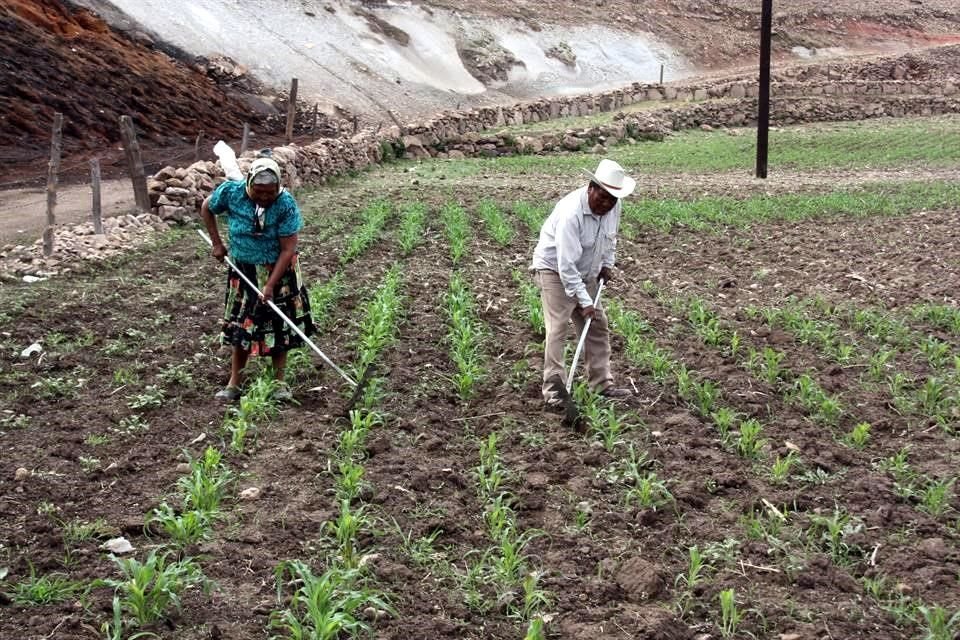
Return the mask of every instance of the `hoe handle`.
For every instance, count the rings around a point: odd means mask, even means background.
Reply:
[[[328,365],[332,368],[353,387],[359,386],[353,379],[330,360],[309,337],[305,335],[295,323],[285,314],[280,309],[272,300],[265,300],[266,304]],[[235,266],[228,256],[223,259],[258,296],[262,296],[260,291],[253,282]],[[208,235],[202,230],[197,231],[203,239],[212,246],[212,241]]]
[[[584,346],[586,337],[590,327],[593,317],[586,319],[585,324],[580,336],[569,372],[566,384],[566,391],[570,393],[580,355]],[[598,306],[601,293],[606,282],[601,278],[596,295],[593,301],[593,306],[596,311]]]

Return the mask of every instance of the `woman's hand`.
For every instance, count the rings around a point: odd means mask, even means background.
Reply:
[[[274,294],[274,284],[268,283],[262,287],[260,299],[263,303],[264,302],[272,301]]]
[[[212,254],[215,259],[222,263],[227,253],[226,248],[222,242],[217,242],[213,244],[212,250]]]

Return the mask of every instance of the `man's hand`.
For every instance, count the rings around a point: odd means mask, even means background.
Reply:
[[[598,275],[598,282],[602,280],[607,283],[611,282],[614,278],[613,269],[606,267],[602,267]]]
[[[584,319],[591,319],[595,317],[595,310],[594,306],[590,305],[590,306],[580,308],[580,312]]]
[[[222,263],[224,259],[227,254],[226,248],[222,242],[218,242],[212,245],[212,254],[215,259]]]

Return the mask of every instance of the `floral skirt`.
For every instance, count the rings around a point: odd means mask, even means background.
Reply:
[[[258,295],[228,266],[222,339],[222,344],[239,347],[253,356],[280,354],[303,345],[303,341],[267,304],[260,301]],[[273,303],[308,336],[316,331],[312,321],[308,292],[302,281],[298,259],[295,255],[289,266],[274,289]],[[257,265],[248,263],[234,262],[238,269],[261,290],[267,283],[273,265]]]

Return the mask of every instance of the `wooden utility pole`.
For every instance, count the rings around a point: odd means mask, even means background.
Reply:
[[[287,143],[291,142],[293,137],[294,123],[296,116],[296,104],[298,88],[298,78],[293,78],[291,82],[291,88],[290,88],[285,138]]]
[[[144,212],[150,212],[150,203],[145,174],[139,147],[132,119],[128,116],[124,115],[120,117],[121,134],[128,166],[130,172],[137,208]]]
[[[248,141],[250,133],[250,126],[248,122],[244,122],[243,129],[241,144],[239,153],[236,155],[241,156],[246,152],[248,145]]]
[[[662,64],[660,65],[659,84],[663,86],[664,78],[664,65]]]
[[[101,174],[99,160],[97,157],[90,159],[92,197],[92,216],[94,229],[94,233],[99,235],[103,233],[101,201]]]
[[[756,177],[767,179],[769,139],[770,105],[770,85],[773,0],[762,0],[760,60],[758,113],[757,124],[757,150]]]
[[[58,175],[60,164],[62,145],[62,135],[63,117],[62,113],[56,112],[54,116],[52,131],[50,159],[48,165],[47,196],[47,225],[43,234],[43,255],[49,257],[53,251],[54,227],[56,222],[55,211],[57,199]]]

